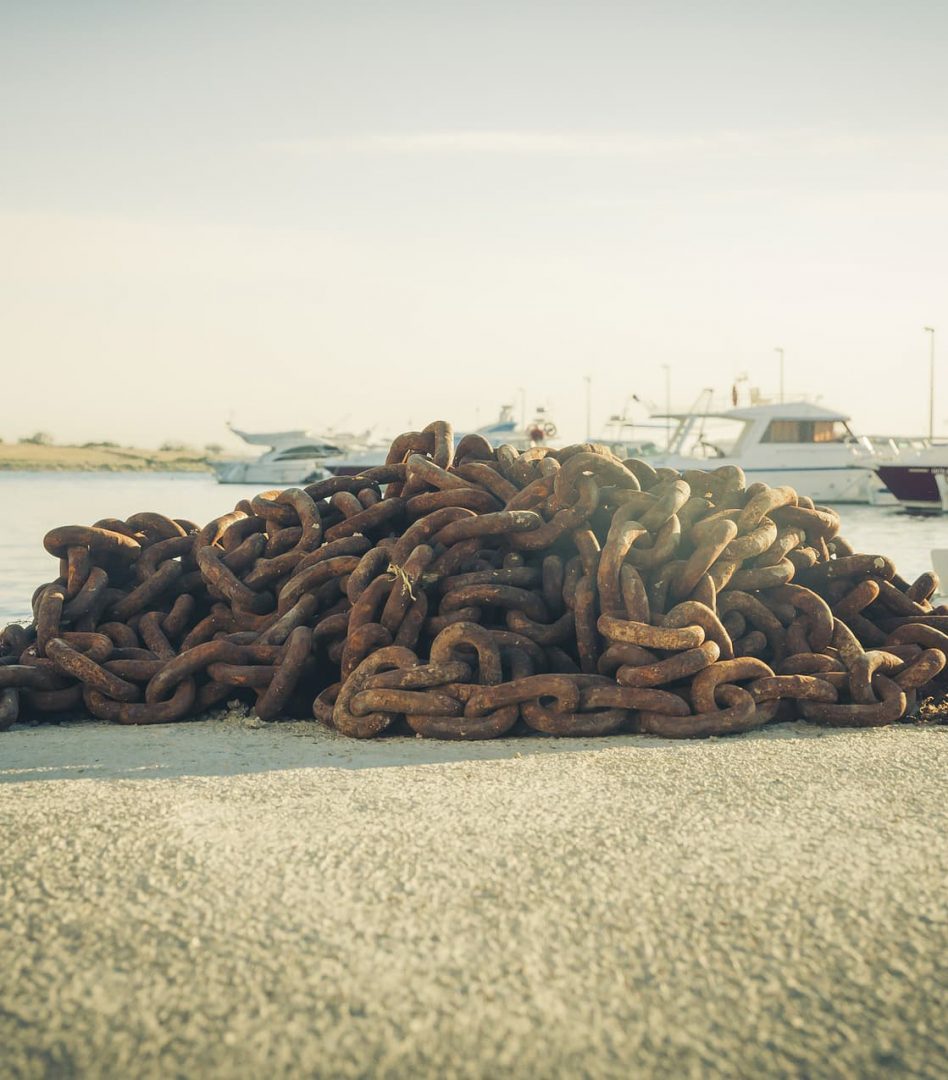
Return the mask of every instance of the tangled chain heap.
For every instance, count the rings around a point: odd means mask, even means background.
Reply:
[[[622,730],[676,737],[734,733],[795,716],[834,726],[877,726],[903,718],[946,665],[948,613],[930,604],[938,580],[928,573],[909,585],[885,556],[858,554],[839,535],[838,515],[785,487],[748,485],[737,467],[681,472],[617,458],[596,444],[517,451],[468,434],[455,448],[451,426],[440,421],[396,438],[384,466],[298,488],[263,493],[203,527],[151,513],[52,530],[43,544],[60,562],[60,577],[35,591],[31,626],[10,625],[0,634],[0,729],[19,716],[86,710],[100,719],[134,725],[182,720],[237,695],[252,695],[264,720],[309,713],[353,737],[371,737],[402,721],[421,736],[473,739],[498,737],[520,724],[553,735],[602,735]]]

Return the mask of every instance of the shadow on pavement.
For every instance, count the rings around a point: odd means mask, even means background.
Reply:
[[[0,784],[68,780],[158,780],[185,777],[233,776],[291,769],[367,769],[485,761],[617,749],[684,754],[708,740],[671,740],[624,734],[595,739],[557,738],[534,734],[488,741],[454,742],[393,736],[361,741],[344,737],[311,720],[264,724],[249,717],[241,721],[213,719],[167,725],[134,728],[91,721],[78,721],[32,727],[17,726],[0,735]],[[840,735],[799,722],[715,741],[723,744],[733,740],[814,739]]]

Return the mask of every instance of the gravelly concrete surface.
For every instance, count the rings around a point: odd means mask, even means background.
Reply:
[[[754,736],[678,744],[632,738],[605,741],[513,740],[471,747],[398,740],[356,745],[306,723],[262,728],[206,722],[138,732],[92,724],[15,730],[0,737],[0,913],[0,1072],[12,1076],[448,1076],[944,1076],[948,1068],[948,730],[930,727],[830,733],[795,724]]]

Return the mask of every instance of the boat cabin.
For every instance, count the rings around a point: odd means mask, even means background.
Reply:
[[[854,444],[863,442],[850,429],[846,415],[805,402],[794,402],[737,408],[715,412],[666,414],[665,419],[669,420],[668,455],[694,458],[742,458],[753,448],[759,446],[775,450],[780,447],[799,449],[808,445],[825,447],[831,444]]]

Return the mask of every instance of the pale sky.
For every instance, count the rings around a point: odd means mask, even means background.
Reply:
[[[587,374],[595,435],[633,392],[663,407],[668,364],[673,408],[684,408],[707,386],[726,396],[739,373],[766,392],[777,392],[777,346],[785,348],[787,396],[805,393],[851,414],[858,430],[915,433],[928,429],[928,325],[936,327],[936,434],[948,432],[948,6],[935,0],[712,3],[480,2],[19,2],[0,0],[0,341],[6,378],[0,402],[0,436],[9,441],[42,428],[66,440],[228,442],[225,420],[252,429],[373,427],[386,436],[443,416],[462,429],[492,420],[503,402],[546,405],[564,436],[584,436]]]

